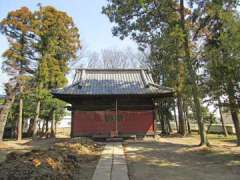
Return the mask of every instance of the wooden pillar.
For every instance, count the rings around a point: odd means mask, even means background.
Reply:
[[[116,98],[115,103],[115,136],[118,136],[118,102]]]
[[[153,113],[154,117],[154,136],[156,139],[157,135],[157,114],[158,116],[157,112],[158,114],[157,110],[158,104],[154,103],[154,109]]]
[[[71,109],[71,128],[70,137],[73,138],[74,137],[74,133],[73,129],[74,125],[74,111],[75,110]]]

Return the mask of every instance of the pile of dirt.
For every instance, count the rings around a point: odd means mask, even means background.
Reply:
[[[35,149],[26,153],[12,152],[8,154],[5,161],[0,164],[0,179],[64,179],[77,179],[77,177],[81,177],[81,172],[87,170],[91,166],[95,166],[100,156],[100,151],[102,150],[102,146],[98,145],[93,142],[89,142],[85,144],[80,144],[78,139],[74,139],[54,144],[48,150]]]

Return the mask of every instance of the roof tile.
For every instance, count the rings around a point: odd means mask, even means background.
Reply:
[[[170,88],[162,87],[158,85],[154,86],[150,84],[154,84],[153,80],[150,74],[146,70],[138,69],[79,69],[76,73],[75,78],[72,85],[66,87],[61,89],[55,89],[52,94],[59,95],[131,95],[138,94],[136,95],[151,94],[165,94],[173,92]],[[149,83],[149,85],[145,86],[146,83]],[[143,74],[140,73],[145,73]],[[84,78],[83,76],[84,73]]]

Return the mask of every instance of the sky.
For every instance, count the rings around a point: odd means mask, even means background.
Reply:
[[[111,24],[106,16],[100,13],[103,6],[107,3],[107,0],[0,0],[0,20],[7,16],[7,12],[18,9],[23,6],[25,6],[32,10],[37,10],[37,4],[40,3],[44,6],[49,5],[54,6],[57,10],[65,11],[68,15],[72,17],[75,24],[78,28],[80,33],[80,39],[83,49],[100,52],[102,48],[103,49],[113,48],[118,49],[125,49],[129,47],[134,50],[137,50],[137,45],[133,41],[129,39],[121,40],[117,37],[113,37],[111,30],[113,24]],[[1,56],[4,51],[8,48],[8,44],[6,38],[0,33],[0,67],[3,60]],[[5,72],[0,71],[0,94],[4,93],[3,84],[8,81],[8,77]]]

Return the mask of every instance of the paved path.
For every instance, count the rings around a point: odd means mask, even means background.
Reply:
[[[125,158],[123,148],[122,143],[108,143],[103,151],[100,159],[97,166],[93,176],[92,180],[129,180],[128,176],[128,172]]]

